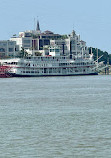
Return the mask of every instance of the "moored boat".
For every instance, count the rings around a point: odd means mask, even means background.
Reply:
[[[7,69],[5,69],[5,73],[10,75],[14,77],[14,76],[23,77],[28,77],[47,76],[65,76],[84,75],[97,75],[98,73],[96,69],[96,64],[91,56],[89,54],[89,58],[77,57],[71,58],[67,56],[32,56],[21,58],[8,59],[2,60],[0,61],[3,66],[2,67],[4,66],[4,68],[7,67]]]

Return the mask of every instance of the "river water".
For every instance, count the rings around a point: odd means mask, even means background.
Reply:
[[[21,78],[10,78],[0,79],[0,158],[111,158],[111,76],[105,75],[99,75],[97,76],[85,76],[63,77],[55,77]]]

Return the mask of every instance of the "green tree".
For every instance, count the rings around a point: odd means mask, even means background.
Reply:
[[[104,62],[104,64],[107,64],[108,61],[109,60],[109,57],[110,55],[108,54],[108,52],[105,51],[102,51],[102,50],[98,49],[98,57],[103,56],[99,59],[99,62],[103,61]],[[93,48],[91,47],[89,48],[89,53],[91,53],[91,48],[92,48],[92,53],[93,53],[94,60],[97,60],[97,48]],[[111,65],[111,62],[110,62]],[[111,57],[110,58],[111,59]],[[111,61],[111,60],[110,61]]]
[[[21,52],[20,50],[19,54],[21,58],[28,56],[28,54],[26,50],[22,47],[21,48]]]
[[[111,54],[109,54],[109,63],[111,66]]]
[[[61,38],[63,39],[67,39],[69,37],[66,35],[62,35]]]

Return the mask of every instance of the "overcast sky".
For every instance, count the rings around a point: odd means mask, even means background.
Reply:
[[[73,27],[77,34],[80,34],[82,40],[86,41],[88,47],[89,46],[90,46],[101,49],[101,50],[106,51],[110,54],[111,54],[111,0],[0,0],[0,40],[5,40],[10,38],[13,34],[17,34],[22,31],[29,30],[33,30],[34,28],[34,18],[37,19],[37,15],[39,20],[40,24],[41,31],[49,30],[55,33],[64,34],[71,34]]]

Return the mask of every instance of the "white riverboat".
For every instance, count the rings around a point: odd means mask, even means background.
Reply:
[[[2,66],[6,66],[8,67],[6,73],[11,75],[13,77],[28,77],[47,76],[64,76],[83,75],[96,75],[98,74],[97,69],[97,65],[90,54],[88,58],[78,57],[71,57],[71,58],[67,56],[32,56],[21,58],[17,58],[0,60],[0,62]]]

